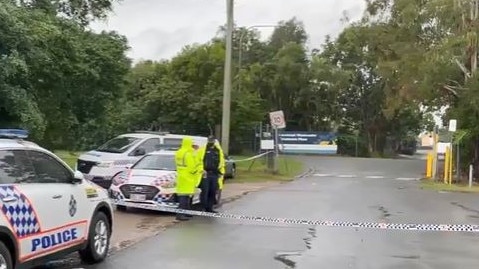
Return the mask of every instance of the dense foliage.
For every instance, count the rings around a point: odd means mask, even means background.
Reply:
[[[397,150],[403,141],[431,127],[431,118],[426,112],[449,105],[448,116],[458,118],[461,131],[465,157],[473,158],[479,142],[477,75],[477,0],[367,0],[368,7],[361,20],[349,24],[336,38],[329,38],[321,48],[306,47],[308,36],[302,23],[295,18],[279,22],[273,34],[265,41],[261,40],[258,32],[250,28],[235,27],[234,36],[234,67],[232,113],[232,150],[243,150],[242,141],[254,139],[255,129],[268,123],[267,112],[281,108],[285,113],[289,130],[316,131],[336,131],[340,133],[340,152],[352,155],[358,142],[358,155],[380,154]],[[0,126],[21,126],[32,130],[36,140],[51,148],[83,149],[92,147],[118,133],[140,129],[163,130],[204,135],[220,129],[225,47],[222,38],[214,38],[207,43],[185,46],[174,58],[163,61],[145,61],[132,65],[125,53],[128,48],[126,38],[114,32],[93,33],[86,28],[91,20],[105,17],[111,9],[112,1],[70,0],[36,0],[24,1],[0,0]]]

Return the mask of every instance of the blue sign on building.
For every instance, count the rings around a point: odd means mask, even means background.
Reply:
[[[337,154],[337,150],[338,148],[336,142],[337,135],[335,133],[327,132],[303,132],[285,131],[278,134],[278,139],[279,149],[282,153],[299,154],[313,154],[330,155]]]

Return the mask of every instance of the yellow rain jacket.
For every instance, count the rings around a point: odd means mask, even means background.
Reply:
[[[200,186],[203,175],[203,164],[201,160],[200,161],[200,156],[199,151],[200,151],[199,149],[194,151],[194,155],[196,163],[197,171],[196,176],[197,180],[196,183],[196,187],[199,187],[199,184]]]
[[[188,137],[184,137],[180,149],[176,152],[175,157],[175,161],[177,170],[176,189],[176,193],[179,195],[194,195],[197,184],[198,170],[197,161],[195,157],[193,146],[193,142],[192,138]]]
[[[224,177],[225,171],[225,160],[223,151],[218,141],[217,140],[214,144],[214,145],[219,151],[219,156],[220,158],[219,165],[218,169],[221,174],[218,179],[219,189],[222,190],[223,186]],[[206,151],[206,145],[205,145],[198,150],[198,160],[201,166],[201,170],[203,170],[203,161]]]

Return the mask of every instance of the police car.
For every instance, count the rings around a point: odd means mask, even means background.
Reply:
[[[100,187],[84,179],[81,172],[71,170],[67,164],[50,152],[31,142],[21,140],[28,137],[28,131],[13,129],[0,129],[0,215],[0,269],[27,268],[43,264],[47,261],[78,250],[81,258],[86,263],[95,263],[103,261],[107,255],[112,231],[113,211],[107,192]]]
[[[175,151],[155,151],[143,157],[130,168],[124,171],[118,173],[112,177],[112,184],[110,188],[110,194],[114,201],[118,210],[126,210],[127,207],[150,209],[154,210],[163,207],[176,208],[178,205],[176,197],[176,176]],[[193,200],[194,204],[199,203],[199,197],[201,190],[197,187]]]
[[[167,132],[138,131],[133,133],[122,134],[106,142],[95,150],[88,151],[80,156],[76,165],[77,169],[84,174],[85,178],[92,181],[106,189],[110,188],[112,176],[132,165],[146,154],[156,151],[160,149],[167,150],[171,150],[180,146],[183,138],[187,135],[171,134]],[[207,138],[200,136],[188,136],[193,139],[194,143],[199,146],[206,144]]]

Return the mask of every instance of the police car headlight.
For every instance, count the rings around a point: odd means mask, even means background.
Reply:
[[[101,162],[97,164],[97,167],[105,168],[109,168],[109,167],[113,166],[114,162],[112,161],[109,161],[105,162]]]
[[[128,177],[129,176],[125,173],[127,172],[121,172],[123,173],[118,173],[118,174],[111,178],[112,183],[114,186],[118,186],[123,184],[127,181]]]
[[[161,183],[159,186],[163,188],[175,188],[176,186],[176,182],[168,182],[166,183]]]

